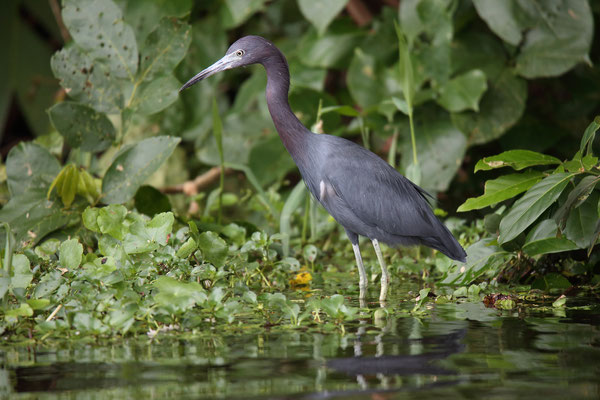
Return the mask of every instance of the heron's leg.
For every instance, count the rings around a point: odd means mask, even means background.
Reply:
[[[359,298],[364,300],[367,286],[367,281],[366,272],[363,263],[359,247],[358,242],[356,243],[352,243],[352,245],[357,265],[359,272],[359,287],[360,291]]]
[[[390,280],[388,271],[385,264],[380,248],[379,243],[376,239],[371,239],[382,271],[381,284],[380,301],[385,301],[387,296],[389,280]]]

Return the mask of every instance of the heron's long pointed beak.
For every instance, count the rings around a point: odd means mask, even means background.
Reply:
[[[183,85],[179,90],[180,92],[190,87],[196,83],[206,78],[219,72],[224,70],[231,69],[234,61],[238,59],[235,53],[230,53],[219,60],[209,67],[205,69],[196,75]]]

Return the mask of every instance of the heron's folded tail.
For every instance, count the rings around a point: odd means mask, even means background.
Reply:
[[[437,230],[438,236],[426,238],[423,241],[426,245],[438,250],[450,258],[457,261],[466,262],[466,257],[467,255],[465,251],[452,234],[441,221]]]

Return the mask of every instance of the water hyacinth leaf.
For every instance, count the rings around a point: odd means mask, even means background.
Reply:
[[[164,163],[171,154],[181,139],[179,138],[167,136],[159,136],[143,140],[119,153],[105,174],[102,187],[102,200],[106,203],[122,203],[132,198],[135,194],[140,186]]]
[[[118,204],[114,204],[102,208],[98,210],[97,219],[97,224],[100,232],[107,234],[119,240],[123,240],[127,231],[127,227],[124,222],[128,212],[126,207]],[[90,214],[96,214],[89,211]]]
[[[598,221],[597,206],[599,197],[598,192],[593,192],[582,204],[577,207],[572,208],[569,214],[564,231],[565,236],[576,244],[581,248],[587,248],[592,244],[595,239],[595,232]]]
[[[516,170],[521,170],[528,167],[540,165],[556,165],[562,163],[558,158],[544,154],[528,150],[510,150],[494,156],[486,157],[478,161],[475,167],[474,172],[481,170],[489,170],[508,166]]]
[[[498,240],[499,243],[505,243],[513,239],[527,228],[549,207],[556,201],[574,174],[568,173],[556,173],[545,178],[533,186],[518,200],[515,203],[507,214],[503,217],[499,228],[500,234]]]
[[[62,16],[65,24],[77,45],[86,51],[93,59],[101,61],[107,65],[114,76],[121,78],[128,78],[133,81],[138,65],[138,54],[137,45],[133,31],[129,25],[125,23],[121,11],[112,0],[64,0],[63,5]]]
[[[55,77],[59,79],[61,85],[70,98],[90,106],[99,112],[112,113],[118,113],[123,106],[122,80],[112,76],[109,66],[99,61],[93,59],[76,45],[71,45],[60,50],[51,57],[51,67]]]
[[[36,144],[29,142],[21,142],[12,148],[9,152],[6,159],[6,171],[8,187],[10,193],[13,198],[33,188],[47,188],[54,179],[60,170],[60,165],[57,159],[44,148]]]
[[[204,232],[199,236],[198,245],[199,248],[202,252],[204,259],[216,267],[221,267],[228,253],[228,246],[226,242],[215,233],[210,231],[208,232]]]
[[[467,136],[470,145],[485,143],[499,137],[518,121],[525,109],[525,104],[527,96],[527,86],[525,80],[515,76],[511,70],[506,69],[494,80],[490,80],[488,89],[484,94],[479,103],[479,112],[467,111],[452,114],[452,122]]]
[[[116,135],[115,128],[105,114],[96,111],[90,107],[80,103],[66,101],[57,104],[48,110],[49,115],[53,125],[71,147],[76,148],[80,148],[84,151],[97,152],[107,149],[115,139]]]
[[[323,34],[333,19],[338,15],[348,2],[348,0],[297,0],[298,6],[301,12],[304,16],[317,30],[319,34]]]
[[[140,212],[151,217],[159,213],[171,211],[171,204],[168,196],[151,186],[147,185],[143,185],[137,191],[134,198],[135,204],[135,208]]]
[[[83,247],[81,243],[76,239],[70,239],[61,243],[59,251],[59,262],[62,267],[71,270],[78,268],[81,263],[83,254]]]
[[[30,268],[30,263],[27,257],[23,254],[15,254],[12,259],[12,270],[11,287],[13,288],[26,289],[29,285],[33,278],[33,274]]]
[[[158,76],[170,74],[185,55],[190,44],[191,40],[191,26],[186,23],[174,18],[162,18],[155,29],[149,34],[141,51],[140,77],[140,81],[152,80]]]
[[[463,212],[482,208],[490,206],[511,198],[525,191],[538,182],[544,177],[543,173],[536,171],[527,171],[520,174],[508,174],[495,179],[486,181],[484,190],[484,194],[478,197],[467,199],[456,211]]]
[[[174,221],[174,217],[173,213],[169,212],[166,212],[155,215],[152,219],[146,226],[147,231],[149,236],[149,240],[157,243],[163,246],[167,244],[168,238],[171,234]]]
[[[144,115],[149,115],[154,114],[163,110],[169,106],[177,100],[180,83],[173,75],[166,75],[141,84],[138,93],[133,99],[130,108]]]
[[[436,101],[450,112],[460,112],[469,109],[475,111],[479,111],[479,102],[483,94],[487,89],[486,75],[481,70],[475,69],[458,76],[448,81],[439,88],[439,97]]]

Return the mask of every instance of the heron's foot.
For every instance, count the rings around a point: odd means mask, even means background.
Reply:
[[[381,281],[381,285],[380,296],[379,298],[380,302],[385,302],[387,295],[389,287],[389,276],[385,275],[383,275]]]

